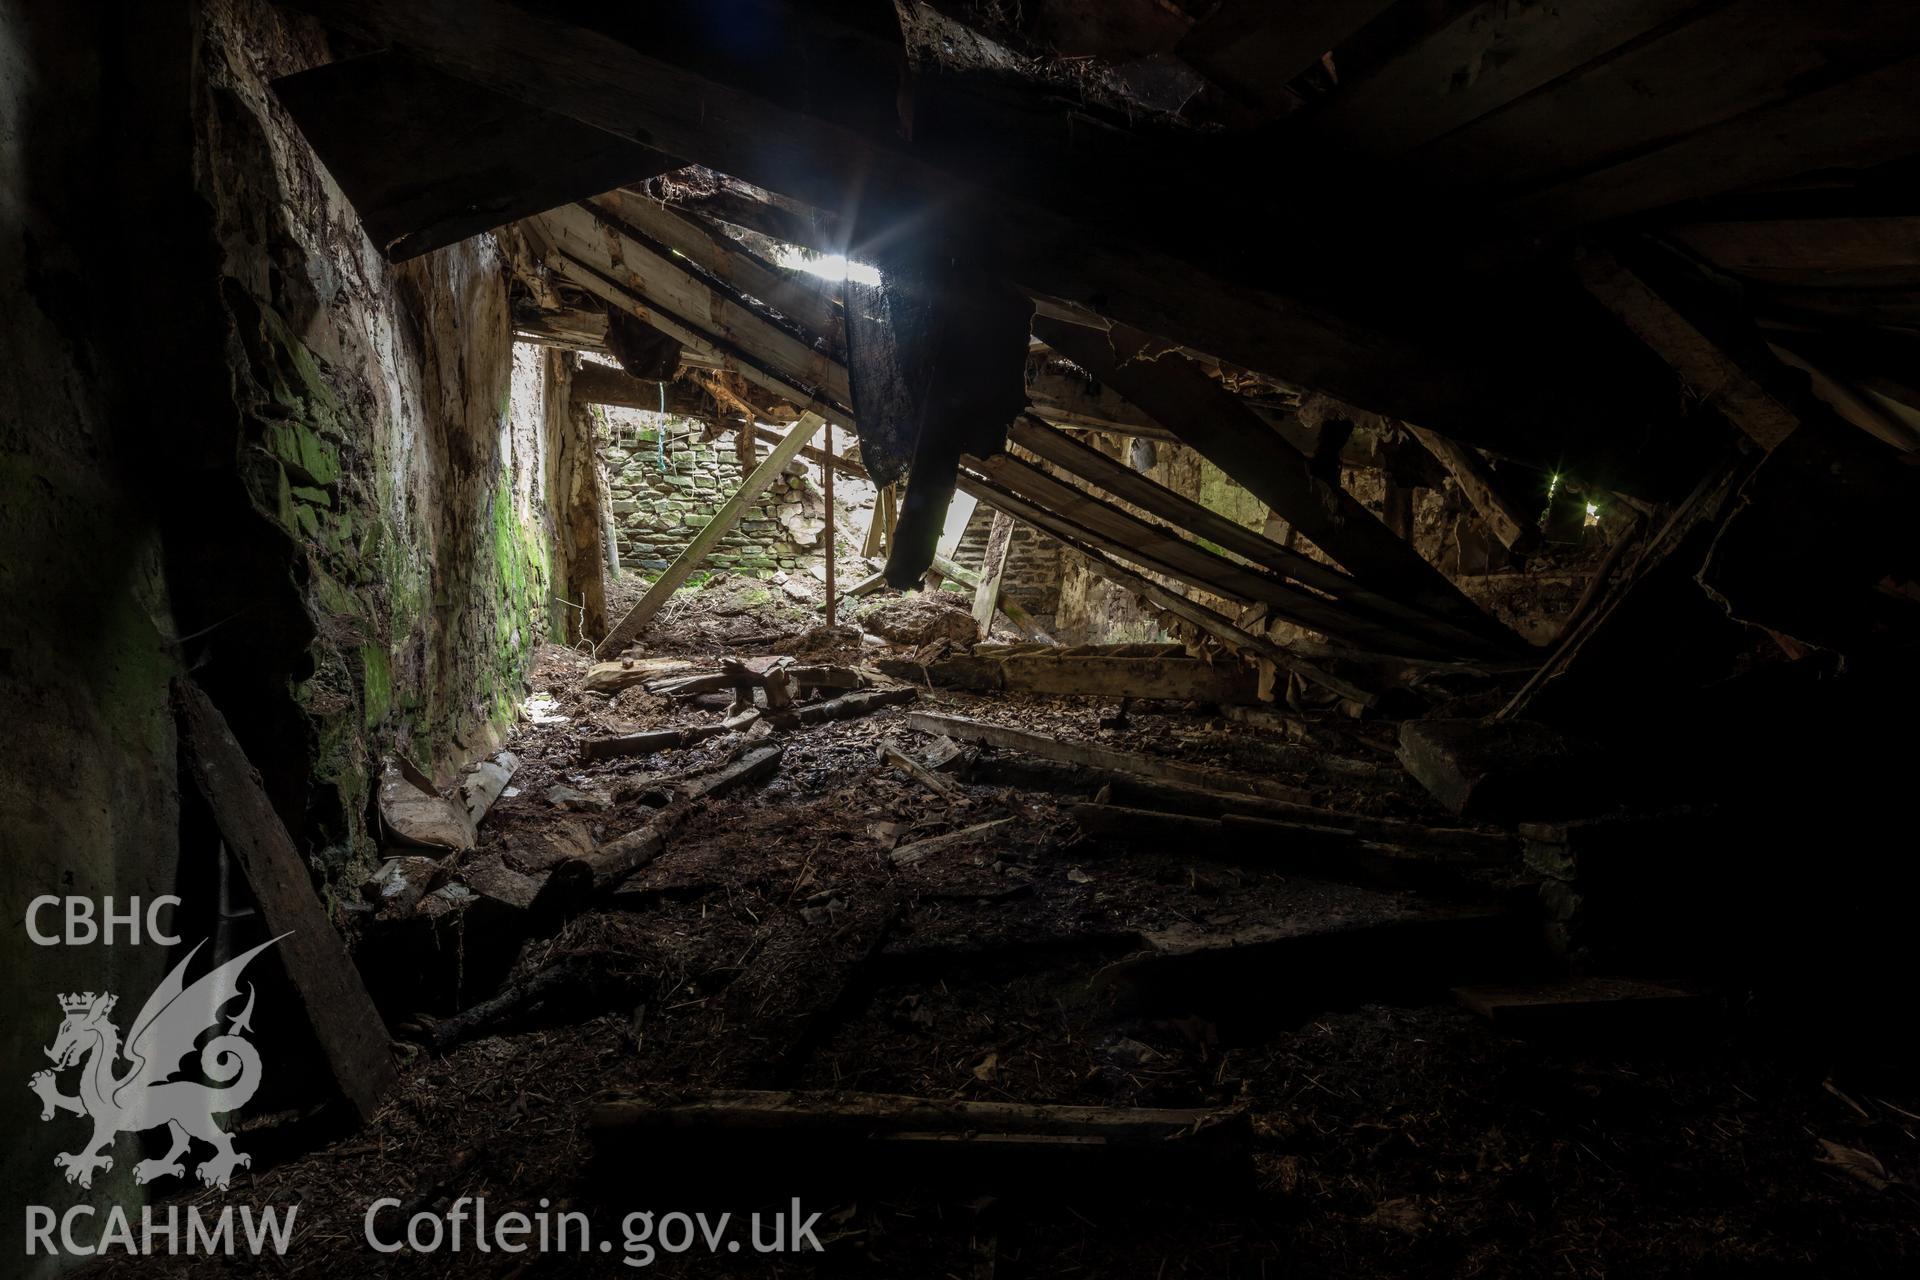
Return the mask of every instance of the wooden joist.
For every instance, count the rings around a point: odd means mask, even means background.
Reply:
[[[1511,652],[1521,645],[1516,637],[1461,594],[1457,587],[1339,485],[1316,476],[1307,458],[1272,430],[1191,360],[1145,333],[1122,326],[1103,331],[1035,317],[1035,333],[1180,434],[1184,440],[1281,515],[1357,579],[1377,591],[1442,618],[1491,645]]]
[[[752,380],[773,379],[768,388],[806,405],[819,396],[844,409],[852,400],[846,367],[815,349],[762,314],[628,232],[616,218],[588,203],[576,203],[547,211],[530,220],[563,261],[577,267],[568,277],[585,286],[581,270],[643,304],[644,319],[687,345],[710,349]]]
[[[1699,0],[1607,0],[1579,5],[1467,5],[1450,20],[1362,78],[1323,98],[1301,122],[1305,130],[1328,147],[1384,157],[1417,147],[1565,75],[1698,4]]]
[[[795,1177],[856,1179],[875,1185],[984,1185],[1049,1193],[1096,1183],[1155,1187],[1167,1195],[1200,1188],[1217,1195],[1223,1179],[1239,1183],[1251,1175],[1251,1126],[1244,1111],[1047,1105],[874,1094],[728,1090],[675,1098],[617,1093],[603,1096],[587,1115],[587,1133],[609,1173],[638,1178],[702,1184],[712,1180],[734,1192],[749,1178],[787,1188]]]
[[[739,489],[714,515],[669,568],[652,585],[644,597],[609,632],[597,651],[616,654],[633,640],[739,519],[746,507],[766,489],[824,422],[819,416],[809,413],[804,416],[745,479]]]
[[[1087,565],[1089,571],[1120,586],[1217,639],[1231,651],[1247,651],[1359,705],[1372,706],[1377,696],[1311,662],[1295,647],[1246,631],[1224,616],[1120,564],[1100,550],[1083,529],[986,480],[963,472],[959,478],[960,488],[1057,539]]]
[[[1447,652],[1390,626],[1350,613],[1339,604],[1293,587],[1259,570],[1251,569],[1060,480],[1008,453],[982,459],[966,458],[963,464],[993,480],[1000,488],[1020,494],[1078,529],[1081,539],[1107,553],[1242,605],[1267,604],[1271,615],[1372,650],[1432,656]]]
[[[985,641],[990,635],[993,619],[1002,591],[1002,585],[1010,553],[1014,525],[1011,517],[996,510],[992,517],[972,609],[977,639]]]
[[[1086,834],[1104,839],[1198,858],[1234,862],[1331,882],[1402,887],[1449,887],[1462,883],[1454,860],[1361,839],[1351,829],[1231,814],[1210,818],[1094,803],[1074,805],[1070,812],[1077,826]]]
[[[911,712],[907,718],[909,727],[920,732],[1071,763],[1111,770],[1225,792],[1298,802],[1308,795],[1300,789],[1265,779],[1040,734],[978,720],[926,712]]]
[[[370,1121],[398,1082],[385,1026],[352,960],[314,890],[309,870],[222,714],[193,680],[175,680],[174,700],[185,764],[227,847],[237,861],[269,930],[284,934],[276,949],[337,1087],[362,1122]]]
[[[1360,841],[1411,849],[1445,861],[1468,865],[1501,865],[1511,863],[1518,853],[1518,842],[1512,835],[1466,827],[1437,827],[1413,821],[1359,815],[1311,804],[1312,792],[1304,788],[1288,788],[1299,799],[1293,800],[1216,790],[1121,769],[1024,756],[980,754],[962,761],[957,770],[966,781],[1044,791],[1160,814],[1163,818],[1188,817],[1214,822],[1232,816],[1347,831]]]
[[[1206,193],[1245,199],[1214,151],[1119,128],[1085,128],[1043,96],[1002,85],[990,94],[949,76],[923,75],[915,81],[920,123],[909,145],[897,131],[897,42],[809,6],[768,3],[761,47],[779,56],[715,58],[703,5],[671,3],[585,25],[500,0],[422,0],[400,7],[369,0],[297,0],[298,5],[359,39],[405,47],[446,71],[627,138],[643,130],[651,145],[859,220],[854,234],[882,235],[934,208],[963,208],[1020,286],[1046,296],[1100,300],[1103,312],[1234,361],[1467,439],[1472,430],[1556,452],[1561,439],[1615,426],[1633,402],[1625,387],[1584,385],[1569,376],[1567,350],[1538,339],[1494,363],[1495,334],[1478,343],[1465,331],[1505,312],[1494,302],[1458,319],[1456,340],[1441,344],[1410,340],[1358,313],[1367,303],[1311,299],[1244,277],[1244,261],[1205,230],[1193,210],[1218,216]],[[1287,251],[1312,256],[1317,270],[1338,278],[1338,255],[1316,237],[1302,234]],[[1345,249],[1375,264],[1382,245],[1369,236]],[[1436,312],[1456,296],[1420,300]],[[1337,215],[1326,215],[1329,239],[1341,229]]]
[[[1729,352],[1631,270],[1608,255],[1595,251],[1582,255],[1579,266],[1582,278],[1592,295],[1650,347],[1671,364],[1690,390],[1719,410],[1724,417],[1761,447],[1772,450],[1801,425],[1798,413],[1774,389],[1755,377],[1751,361],[1744,361]]]
[[[1447,650],[1473,650],[1484,646],[1476,637],[1440,619],[1371,590],[1340,569],[1287,548],[1177,492],[1160,485],[1108,455],[1028,417],[1014,422],[1008,440],[1055,466],[1203,540],[1339,601],[1349,612],[1381,622]]]

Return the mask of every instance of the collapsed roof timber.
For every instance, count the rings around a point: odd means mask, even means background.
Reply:
[[[1912,998],[1909,755],[1885,745],[1919,707],[1920,511],[1920,32],[1910,0],[1444,0],[661,0],[189,0],[168,6],[2,8],[7,326],[0,576],[19,620],[0,654],[10,901],[33,938],[62,898],[70,925],[174,894],[173,935],[236,964],[273,939],[258,1009],[215,1006],[243,1069],[157,1160],[115,1159],[113,1131],[150,1114],[64,1072],[120,1053],[114,998],[179,992],[179,957],[22,946],[21,1026],[64,990],[53,1072],[28,1071],[49,1120],[95,1119],[91,1147],[21,1143],[3,1185],[29,1207],[79,1188],[168,1198],[200,1182],[302,1210],[302,1267],[425,1273],[431,1250],[369,1247],[369,1204],[451,1223],[464,1196],[577,1207],[616,1268],[626,1211],[805,1202],[875,1274],[1203,1274],[1688,1273],[1734,1260],[1880,1272],[1916,1256],[1913,1060],[1883,1010]],[[126,1025],[130,1062],[156,1053],[146,1014]]]

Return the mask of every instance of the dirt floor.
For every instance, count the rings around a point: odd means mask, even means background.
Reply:
[[[377,998],[408,1043],[401,1092],[374,1124],[314,1152],[255,1168],[201,1203],[299,1204],[299,1232],[285,1260],[226,1264],[281,1274],[524,1275],[630,1272],[620,1226],[630,1209],[693,1210],[643,1147],[594,1157],[584,1124],[590,1102],[611,1088],[670,1094],[717,1087],[879,1091],[959,1099],[1244,1109],[1255,1131],[1254,1177],[1241,1187],[1059,1183],[1040,1195],[983,1185],[929,1193],[902,1186],[816,1185],[805,1167],[774,1173],[819,1221],[822,1255],[656,1254],[653,1269],[717,1275],[857,1274],[875,1277],[1910,1274],[1920,1261],[1920,1097],[1914,1082],[1830,1074],[1817,1052],[1783,1054],[1708,1013],[1688,1035],[1657,1040],[1513,1040],[1453,1004],[1443,968],[1410,955],[1403,978],[1370,990],[1325,972],[1278,973],[1145,1003],[1112,967],[1160,930],[1221,937],[1264,926],[1391,922],[1434,905],[1417,894],[1289,877],[1200,849],[1089,841],[1064,814],[1073,797],[963,784],[954,804],[875,760],[886,737],[923,756],[934,742],[904,727],[908,710],[933,708],[1117,747],[1222,764],[1222,735],[1244,742],[1239,762],[1311,789],[1318,804],[1373,815],[1446,822],[1414,784],[1355,786],[1315,769],[1277,769],[1258,732],[1193,706],[1140,704],[1125,729],[1100,726],[1115,708],[1086,701],[922,691],[918,703],[787,733],[773,780],[715,803],[603,905],[533,938],[476,907],[431,935],[438,967],[380,951],[381,922],[369,923],[360,954]],[[726,760],[738,735],[652,756],[581,763],[581,737],[718,720],[728,695],[677,703],[632,687],[609,700],[577,691],[587,658],[551,647],[541,659],[531,716],[509,745],[523,760],[470,865],[535,877],[554,860],[630,829],[664,779]],[[901,644],[875,645],[877,617],[828,633],[777,587],[741,579],[681,596],[640,652],[703,659],[788,653],[843,663],[919,650],[912,625]],[[393,1237],[404,1215],[484,1195],[490,1215],[562,1208],[584,1211],[612,1253],[376,1255],[361,1237],[368,1203],[385,1195],[404,1202],[382,1230]],[[446,1017],[515,979],[562,964],[580,980],[442,1054],[422,1046]],[[1006,816],[993,841],[896,868],[886,855],[894,845]],[[1390,765],[1391,727],[1328,721],[1318,740],[1346,757]],[[1462,890],[1469,902],[1513,903],[1527,891],[1496,872]],[[947,604],[877,604],[906,618]],[[652,1178],[638,1200],[617,1173]]]

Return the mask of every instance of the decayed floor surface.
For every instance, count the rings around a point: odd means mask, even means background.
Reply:
[[[923,753],[932,743],[904,726],[906,707],[790,733],[774,780],[717,802],[603,907],[496,957],[476,916],[451,969],[463,1004],[488,996],[495,981],[570,962],[585,978],[561,996],[443,1055],[409,1047],[401,1093],[372,1126],[320,1150],[253,1171],[200,1203],[300,1204],[298,1235],[284,1260],[220,1264],[288,1274],[624,1274],[622,1255],[376,1254],[361,1239],[367,1204],[388,1195],[416,1211],[484,1195],[490,1214],[569,1206],[617,1242],[628,1209],[677,1210],[670,1188],[636,1207],[593,1161],[583,1122],[589,1101],[610,1087],[676,1091],[720,1087],[844,1089],[981,1100],[1246,1108],[1256,1132],[1255,1179],[1239,1192],[1064,1186],[1044,1202],[978,1190],[935,1196],[897,1187],[813,1188],[799,1170],[790,1193],[821,1214],[821,1256],[655,1256],[654,1269],[728,1275],[851,1274],[879,1276],[1698,1275],[1761,1269],[1786,1274],[1909,1273],[1920,1251],[1920,1102],[1912,1082],[1829,1074],[1816,1046],[1755,1044],[1712,1022],[1679,1046],[1514,1040],[1458,1010],[1411,955],[1404,980],[1357,991],[1328,973],[1268,974],[1145,1006],[1110,969],[1153,931],[1220,937],[1275,924],[1389,921],[1434,905],[1409,893],[1301,880],[1193,848],[1128,848],[1087,840],[1064,815],[1068,797],[971,785],[955,805],[875,762],[884,737]],[[523,760],[512,791],[488,818],[479,858],[533,873],[556,854],[630,828],[652,783],[724,756],[725,739],[664,755],[581,764],[574,746],[583,733],[707,722],[725,713],[625,690],[610,702],[576,692],[586,659],[550,648],[535,683],[542,711],[509,745]],[[1222,727],[1196,709],[1136,707],[1126,730],[1099,727],[1110,705],[924,691],[917,705],[1142,751],[1221,761]],[[647,652],[698,657],[803,652],[812,659],[859,660],[859,632],[814,632],[770,601],[715,590],[658,626]],[[1305,772],[1295,779],[1331,808],[1440,821],[1413,787],[1359,791]],[[885,853],[895,843],[1001,817],[1015,818],[988,843],[895,868]],[[1345,753],[1389,762],[1390,732],[1342,722],[1326,728]],[[408,1002],[377,967],[368,978],[390,1015]],[[113,1262],[110,1267],[211,1272],[212,1262]],[[1498,903],[1525,891],[1491,876],[1471,892]],[[435,1011],[421,1006],[402,1032],[429,1036]]]

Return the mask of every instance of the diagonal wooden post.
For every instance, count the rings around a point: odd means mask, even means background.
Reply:
[[[596,653],[618,653],[640,633],[670,597],[740,519],[746,507],[764,491],[826,421],[818,415],[808,411],[750,473],[736,493],[718,510],[696,537],[598,647]]]
[[[989,639],[994,613],[1000,597],[1002,583],[1009,556],[1013,527],[1012,517],[996,509],[993,514],[973,606],[973,613],[979,640]]]

